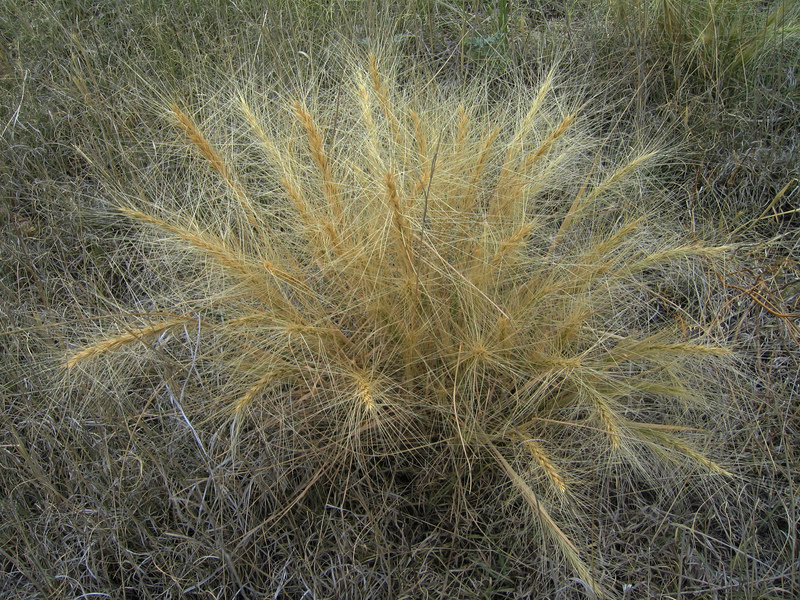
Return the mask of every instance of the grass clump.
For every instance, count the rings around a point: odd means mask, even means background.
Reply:
[[[83,345],[66,360],[70,370],[86,369],[117,383],[155,376],[164,383],[155,389],[173,405],[211,468],[234,467],[268,449],[272,457],[264,495],[251,501],[271,505],[266,522],[283,517],[321,480],[348,494],[395,476],[399,465],[417,464],[415,479],[434,481],[469,503],[471,477],[491,469],[506,481],[497,505],[516,501],[528,514],[529,535],[592,590],[611,593],[602,558],[591,553],[591,517],[610,481],[620,492],[697,490],[729,474],[702,442],[704,427],[724,414],[726,391],[716,386],[714,370],[726,365],[731,353],[718,334],[714,267],[729,254],[729,248],[684,239],[658,215],[657,146],[631,151],[596,137],[586,116],[593,110],[560,92],[551,73],[532,91],[520,86],[511,102],[493,103],[477,88],[452,88],[406,74],[372,56],[348,65],[345,80],[331,90],[314,81],[290,91],[244,86],[208,102],[203,119],[177,102],[164,102],[164,114],[174,126],[176,144],[108,187],[114,209],[137,227],[149,270],[137,277],[136,317],[119,320],[119,330]],[[286,505],[271,501],[293,486],[286,482],[303,469],[312,471]]]
[[[623,0],[616,0],[611,3],[612,12],[617,20],[639,44],[655,44],[660,47],[662,56],[669,57],[677,78],[689,77],[719,85],[725,80],[752,77],[751,70],[770,57],[774,60],[775,50],[796,45],[800,31],[800,16],[795,2],[783,1],[765,3],[748,0],[714,0],[707,2],[676,0],[652,2],[630,2]]]

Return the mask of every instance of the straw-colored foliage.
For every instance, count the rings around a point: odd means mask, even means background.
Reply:
[[[393,67],[372,56],[347,68],[339,87],[304,86],[305,93],[234,91],[202,120],[173,102],[164,106],[188,157],[182,167],[162,156],[164,170],[179,181],[142,182],[136,197],[116,188],[117,210],[140,227],[156,273],[171,283],[171,306],[162,306],[149,324],[137,323],[75,351],[67,361],[71,369],[125,370],[127,361],[97,358],[170,342],[170,360],[183,356],[183,371],[171,366],[173,377],[186,379],[181,410],[214,461],[236,456],[243,434],[255,431],[330,475],[354,482],[382,476],[376,466],[408,453],[450,456],[435,467],[491,465],[509,484],[497,493],[528,508],[530,527],[588,586],[603,587],[586,554],[582,515],[606,476],[676,490],[691,473],[724,477],[728,472],[702,449],[700,415],[712,414],[723,394],[714,389],[714,373],[731,352],[713,338],[714,266],[729,250],[680,237],[648,198],[646,169],[661,156],[653,149],[617,151],[591,136],[592,101],[581,105],[559,92],[551,73],[532,92],[521,86],[513,101],[492,104],[476,89],[454,88],[410,76],[402,87]],[[164,293],[153,294],[152,303],[166,303]],[[368,477],[347,479],[354,469]]]
[[[610,4],[615,20],[644,42],[648,40],[664,43],[667,54],[681,71],[697,71],[700,77],[714,82],[728,75],[738,75],[769,54],[777,46],[796,44],[800,30],[800,15],[796,2],[781,0],[774,2],[760,2],[752,0],[661,0],[653,1],[631,0],[612,0]]]

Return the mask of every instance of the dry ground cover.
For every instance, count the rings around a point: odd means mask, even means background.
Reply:
[[[329,3],[10,3],[0,9],[2,168],[0,515],[0,593],[3,597],[548,598],[793,598],[800,587],[798,560],[798,409],[797,122],[797,11],[794,4],[632,3],[410,2],[405,4],[345,1]]]

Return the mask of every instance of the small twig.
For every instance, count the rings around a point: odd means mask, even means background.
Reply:
[[[782,312],[768,299],[762,296],[759,292],[755,290],[755,286],[751,288],[747,288],[725,282],[726,287],[742,292],[740,295],[746,295],[765,310],[777,318],[786,319],[792,319],[797,318],[800,314],[796,313],[788,313]]]
[[[442,132],[441,130],[438,138],[436,148],[431,163],[431,167],[427,185],[424,196],[424,204],[423,215],[421,225],[421,239],[424,239],[424,233],[426,226],[428,208],[429,194],[434,174],[439,151],[442,137]]]
[[[193,357],[179,396],[174,394],[168,382],[165,387],[172,401],[178,409],[184,421],[191,431],[196,442],[203,454],[206,460],[208,465],[210,465],[210,458],[197,432],[185,412],[182,406],[182,401],[185,395],[187,385],[193,370],[197,375],[196,368],[196,362],[200,341],[200,330],[202,321],[198,317],[197,340],[191,356]],[[184,331],[189,339],[188,330],[184,325]],[[172,376],[168,377],[171,381]]]
[[[461,359],[462,347],[460,343],[453,384],[453,392],[452,397],[454,414],[453,413],[457,428],[457,430],[464,452],[470,474],[472,473],[472,468],[471,463],[467,449],[467,445],[460,424],[457,407],[456,398],[458,382],[457,378]]]
[[[17,125],[22,105],[24,101],[26,85],[29,73],[27,68],[24,73],[22,82],[20,100],[16,109],[0,135],[0,137],[4,136],[9,127],[13,124],[15,128]],[[14,129],[12,129],[12,141],[14,136]]]
[[[424,195],[424,203],[423,214],[421,222],[420,237],[422,243],[431,246],[425,242],[425,232],[428,209],[429,194],[434,174],[442,137],[442,129],[440,131],[435,151],[431,163],[431,167]],[[416,277],[416,286],[417,294],[419,291],[419,275],[420,269],[415,267]]]
[[[332,126],[332,131],[330,144],[331,150],[334,147],[337,130],[337,127],[339,115],[340,100],[341,92],[341,81],[337,88],[337,94],[336,101],[334,118]]]

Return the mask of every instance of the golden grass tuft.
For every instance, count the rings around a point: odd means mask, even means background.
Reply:
[[[304,457],[344,487],[382,476],[378,466],[401,455],[453,457],[431,462],[443,477],[458,478],[460,459],[489,466],[508,482],[509,494],[522,500],[545,553],[550,547],[579,578],[599,593],[611,592],[598,557],[591,556],[580,516],[610,474],[679,491],[693,471],[727,477],[726,469],[690,443],[702,428],[698,415],[724,413],[715,403],[723,398],[713,375],[731,356],[713,322],[714,262],[725,259],[730,249],[686,240],[665,222],[647,195],[663,193],[656,180],[648,189],[647,165],[660,157],[651,150],[617,152],[594,137],[576,102],[559,92],[551,72],[533,93],[522,87],[508,105],[480,106],[476,88],[443,89],[431,79],[420,89],[404,86],[372,56],[355,65],[335,96],[313,85],[281,109],[237,92],[217,110],[243,122],[233,143],[230,132],[195,122],[174,104],[169,107],[184,139],[219,176],[248,217],[247,222],[225,218],[225,198],[205,197],[202,212],[175,198],[130,199],[119,189],[119,211],[144,228],[156,268],[166,265],[178,306],[192,307],[184,314],[102,340],[71,355],[67,366],[92,368],[91,358],[201,318],[203,325],[193,347],[187,347],[183,375],[196,384],[185,408],[201,416],[197,434],[218,441],[229,424],[233,447],[245,426],[294,446],[291,461]],[[683,296],[667,299],[658,291],[663,282],[681,286]],[[200,267],[184,274],[185,266],[168,268],[173,255]],[[125,362],[106,361],[97,368],[125,369]],[[203,278],[206,297],[198,297],[196,277]],[[246,187],[235,172],[248,173]]]

